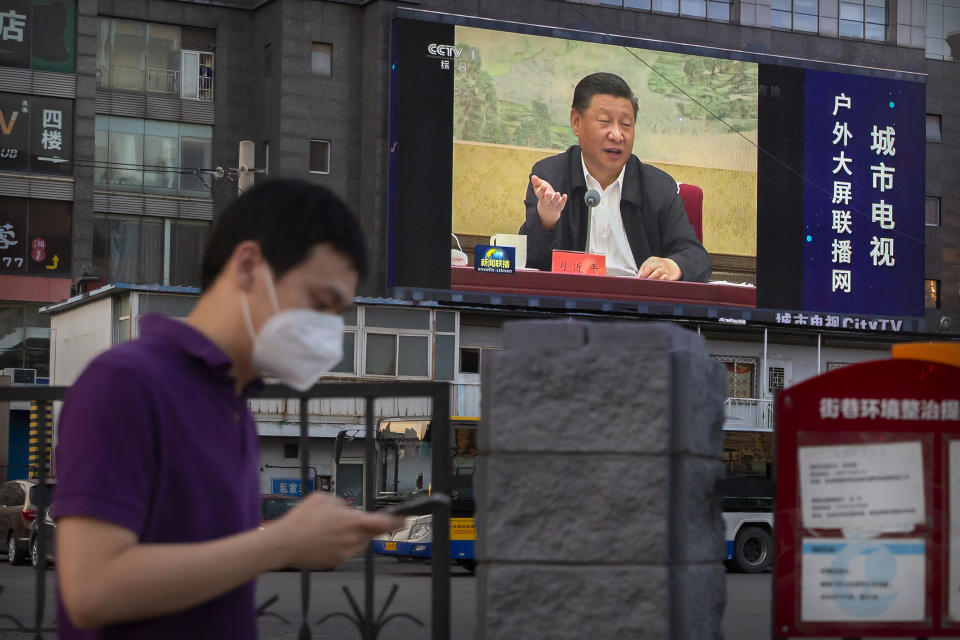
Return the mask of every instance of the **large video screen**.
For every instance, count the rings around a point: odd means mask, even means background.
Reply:
[[[923,309],[924,77],[895,71],[769,58],[753,54],[461,18],[426,13],[421,19],[397,19],[394,23],[391,142],[391,185],[389,282],[401,291],[443,297],[443,292],[542,293],[537,305],[585,309],[582,299],[686,302],[670,305],[667,315],[720,316],[831,328],[917,328]],[[473,276],[473,247],[525,233],[532,167],[547,158],[581,158],[571,116],[573,90],[583,77],[596,72],[614,73],[627,83],[638,101],[631,151],[641,164],[666,173],[709,260],[712,274],[704,282],[637,282],[641,276],[600,277],[559,274],[555,265],[536,264],[511,274]],[[635,242],[637,223],[647,235],[666,234],[657,207],[674,206],[659,182],[627,186],[634,176],[625,169],[622,196],[637,201],[638,222],[623,221],[630,244]],[[467,254],[468,266],[451,266],[451,248]],[[561,215],[580,215],[570,201]],[[638,268],[645,253],[635,250]],[[690,185],[700,194],[689,200]]]

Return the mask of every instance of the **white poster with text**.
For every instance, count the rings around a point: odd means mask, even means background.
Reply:
[[[803,621],[824,622],[922,621],[925,617],[925,544],[923,539],[884,539],[862,540],[823,538],[805,538],[802,543],[802,575],[801,616]]]
[[[800,447],[798,452],[803,526],[807,528],[834,529],[880,533],[912,530],[913,526],[924,522],[926,517],[924,491],[922,449],[920,441],[899,443]]]

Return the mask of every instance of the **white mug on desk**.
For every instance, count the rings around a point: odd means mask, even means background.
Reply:
[[[525,269],[527,244],[527,236],[519,234],[496,234],[490,237],[491,245],[500,247],[507,246],[515,248],[515,270]]]

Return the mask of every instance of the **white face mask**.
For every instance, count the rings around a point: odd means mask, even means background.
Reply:
[[[312,387],[323,374],[331,370],[343,358],[343,318],[338,315],[303,308],[280,311],[270,271],[266,271],[268,290],[275,311],[257,335],[254,329],[245,292],[242,298],[242,308],[244,319],[253,342],[252,363],[261,374],[278,378],[285,384],[302,392]]]

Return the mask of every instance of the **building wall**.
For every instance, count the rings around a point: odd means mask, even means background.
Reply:
[[[106,297],[52,316],[51,321],[51,365],[50,378],[52,386],[68,386],[73,384],[83,370],[96,356],[110,348],[112,344],[113,318],[112,297]]]
[[[927,252],[926,257],[926,278],[940,281],[940,308],[926,310],[927,331],[954,334],[960,333],[960,182],[957,178],[960,165],[960,62],[925,60],[929,77],[927,87],[927,113],[941,115],[942,143],[927,142],[926,195],[940,198],[940,227],[926,227]],[[950,328],[945,330],[943,318],[949,318]]]
[[[260,448],[260,468],[261,494],[273,493],[273,479],[300,479],[300,458],[284,458],[284,444],[299,444],[299,438],[271,437],[261,437],[259,442]],[[336,492],[336,473],[334,461],[334,438],[311,438],[309,452],[309,463],[318,476],[331,476],[331,491]],[[364,439],[358,439],[350,441],[345,440],[340,461],[354,459],[362,459],[364,455]]]
[[[265,3],[227,2],[216,4],[164,1],[79,0],[76,151],[79,159],[92,159],[97,15],[216,29],[216,79],[213,165],[236,167],[238,142],[244,138],[256,142],[257,166],[265,166],[264,143],[270,143],[270,176],[300,177],[333,188],[359,212],[370,244],[373,266],[371,277],[360,288],[364,295],[385,295],[387,225],[390,20],[401,3],[379,2],[362,7],[309,0],[280,0]],[[735,2],[730,23],[554,0],[537,0],[530,2],[458,0],[447,2],[426,0],[417,9],[586,30],[843,63],[929,73],[928,110],[943,114],[944,144],[928,146],[928,194],[942,197],[942,227],[928,232],[927,277],[942,279],[942,309],[927,312],[928,328],[938,332],[940,316],[954,314],[960,322],[960,258],[951,247],[957,244],[955,181],[942,179],[954,164],[960,145],[951,144],[960,114],[956,95],[960,82],[957,64],[924,58],[922,28],[925,17],[923,0],[891,1],[887,44],[837,38],[838,0],[821,0],[819,35],[769,29],[769,1]],[[74,275],[91,270],[92,168],[78,168],[74,232]],[[331,141],[330,174],[309,173],[310,138]],[[310,68],[311,43],[332,44],[332,77],[315,77]],[[220,211],[235,198],[235,184],[222,178],[214,184],[214,211]]]

